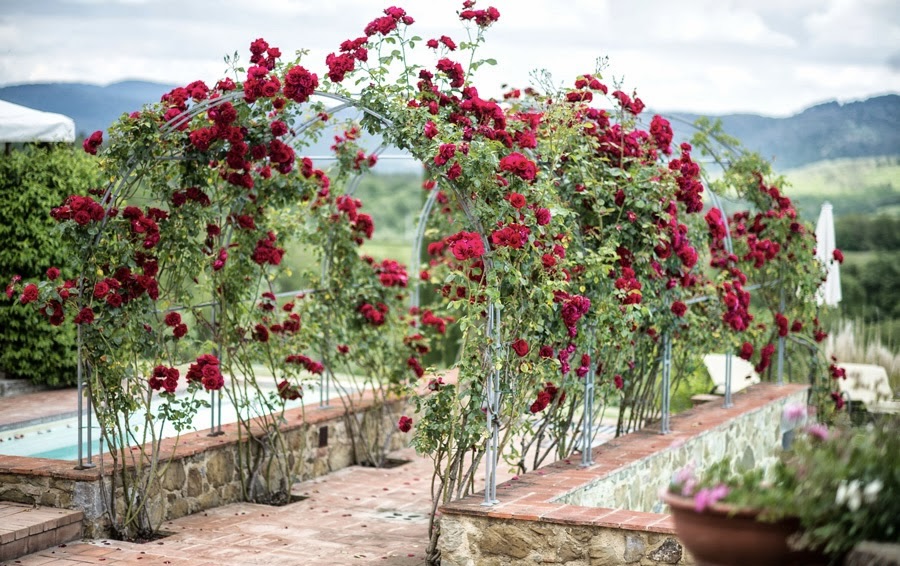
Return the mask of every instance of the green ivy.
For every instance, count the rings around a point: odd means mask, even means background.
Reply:
[[[48,146],[28,145],[0,158],[0,191],[5,201],[0,210],[0,279],[6,284],[14,274],[24,277],[42,277],[50,266],[63,267],[73,260],[72,253],[55,235],[56,222],[49,217],[49,209],[59,205],[69,194],[84,194],[89,187],[100,184],[96,161],[88,158],[84,152],[71,146],[60,145]],[[0,306],[0,370],[12,378],[29,379],[34,383],[60,387],[74,384],[76,380],[75,328],[71,325],[56,327],[49,325],[39,313],[16,302],[3,302]]]

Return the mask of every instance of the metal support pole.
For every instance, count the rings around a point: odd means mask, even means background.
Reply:
[[[662,394],[661,425],[660,434],[668,434],[671,432],[669,423],[670,413],[671,357],[672,357],[671,344],[671,336],[667,331],[663,336],[663,357]]]
[[[726,352],[725,357],[725,383],[724,408],[729,408],[733,406],[732,395],[732,352]]]
[[[582,458],[581,467],[587,467],[593,464],[592,455],[593,423],[593,410],[595,375],[595,366],[593,359],[586,377],[584,399],[582,437]]]
[[[783,375],[784,367],[785,345],[785,336],[779,336],[778,345],[777,372],[777,385],[783,385],[784,381]],[[785,307],[785,301],[783,283],[780,290],[780,303],[779,312],[783,314]]]
[[[81,325],[77,325],[77,332],[77,409],[78,417],[77,436],[78,464],[74,469],[84,469],[83,452],[83,392],[83,369],[82,346],[82,334]]]
[[[497,473],[499,445],[499,424],[498,420],[500,401],[500,371],[496,368],[491,370],[487,380],[486,401],[486,422],[490,436],[485,451],[485,494],[482,506],[492,506],[499,502],[496,496]],[[492,340],[491,351],[487,354],[493,367],[496,356],[501,347],[499,340],[499,314],[492,302],[488,307],[488,320],[486,333]]]
[[[85,386],[87,393],[86,399],[87,413],[87,462],[81,464],[83,468],[94,468],[95,466],[92,459],[93,448],[92,443],[92,412],[91,389],[90,380],[90,378]],[[90,367],[87,367],[87,373],[90,377]]]
[[[213,437],[223,435],[222,426],[222,419],[221,415],[222,409],[222,391],[210,390],[210,412],[211,424],[210,431],[207,436]],[[210,320],[214,336],[217,335],[217,323],[216,318],[217,302],[213,301],[211,308],[211,316]],[[218,358],[220,351],[217,345],[214,349],[214,354]],[[216,418],[218,412],[218,422]]]

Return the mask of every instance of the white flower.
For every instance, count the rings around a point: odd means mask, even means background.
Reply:
[[[879,479],[875,479],[867,485],[863,490],[863,498],[865,502],[869,504],[873,503],[876,499],[878,494],[881,490],[883,486],[883,482]]]
[[[849,484],[846,481],[842,481],[838,488],[835,501],[837,505],[842,505],[846,503],[851,512],[859,509],[862,503],[862,496],[860,492],[860,484],[859,480],[852,480]]]

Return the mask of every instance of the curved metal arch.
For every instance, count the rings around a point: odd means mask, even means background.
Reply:
[[[484,403],[486,407],[488,439],[485,449],[486,465],[486,476],[485,505],[496,505],[496,478],[499,452],[500,370],[492,369],[486,383]],[[240,88],[230,93],[192,105],[189,109],[172,118],[160,127],[162,138],[171,135],[189,123],[193,118],[210,109],[241,98],[244,93]],[[493,301],[489,301],[485,332],[492,339],[492,346],[485,349],[483,354],[485,367],[493,367],[492,360],[503,346],[500,342],[501,315]],[[319,91],[312,94],[341,102],[338,109],[355,108],[378,120],[387,128],[393,127],[393,121],[383,114],[366,107],[348,96]],[[127,164],[120,177],[108,185],[103,197],[107,213],[123,188],[132,182],[139,163],[132,161]],[[485,230],[471,209],[461,189],[451,182],[450,186],[458,200],[470,227],[478,233],[486,250],[491,249]],[[415,253],[420,255],[425,226],[433,208],[437,193],[436,189],[427,201],[420,216]],[[78,440],[79,466],[83,467],[81,425],[83,417],[79,401],[79,436]],[[315,120],[310,119],[301,125],[289,140],[293,141],[314,124]],[[91,248],[98,244],[103,231],[107,224],[108,214],[106,215]],[[493,262],[489,255],[483,258],[485,271],[493,270]],[[78,341],[79,369],[83,366],[83,341]],[[83,375],[79,370],[78,380],[79,389],[83,384]],[[418,302],[418,281],[413,299]],[[355,181],[351,190],[355,191],[359,181]],[[164,159],[181,159],[174,155]],[[221,397],[219,401],[221,415]],[[89,453],[88,466],[91,458]]]

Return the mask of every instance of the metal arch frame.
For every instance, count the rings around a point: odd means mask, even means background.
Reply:
[[[485,504],[496,504],[496,478],[499,437],[500,376],[498,370],[492,370],[487,382],[485,401],[490,439],[486,447],[487,466],[486,475],[490,488],[486,490]],[[88,448],[87,463],[83,459],[82,424],[86,418],[82,400],[85,383],[84,374],[90,371],[89,367],[85,368],[82,337],[79,331],[77,349],[78,353],[77,378],[79,395],[78,410],[78,469],[93,467],[91,445],[92,416],[90,381],[86,384],[88,401],[87,408]],[[237,89],[226,94],[193,105],[161,126],[159,131],[163,137],[170,135],[189,123],[196,116],[208,110],[243,97],[243,90]],[[394,122],[380,113],[361,105],[350,97],[316,90],[313,95],[341,102],[332,112],[354,108],[378,120],[389,129]],[[135,159],[127,163],[123,173],[107,186],[101,201],[107,212],[118,194],[133,181],[132,177],[139,166]],[[499,339],[500,313],[492,301],[488,303],[489,315],[486,326],[486,334],[492,337],[493,346],[484,352],[485,362],[493,366],[492,359],[502,346]],[[436,200],[436,189],[428,198],[420,215],[413,253],[414,257],[413,265],[418,266],[426,226]],[[488,242],[483,228],[465,203],[465,199],[458,198],[470,224],[479,234],[487,250]],[[304,121],[286,140],[289,144],[317,122],[319,118]],[[221,392],[218,401],[218,429],[213,410],[210,435],[221,434]],[[98,244],[108,221],[109,216],[105,214],[91,248]],[[411,298],[412,303],[417,306],[419,302],[419,284],[417,280]],[[351,190],[346,194],[352,194],[358,185],[361,174],[352,181]],[[171,155],[157,160],[176,160],[187,159],[182,156]],[[490,258],[484,258],[485,270],[493,268]],[[216,302],[211,300],[212,316],[214,322]],[[379,155],[384,149],[384,144],[376,151]],[[451,184],[452,189],[459,196],[459,190]],[[326,261],[323,261],[323,270],[327,269]],[[176,307],[182,309],[191,307]]]

